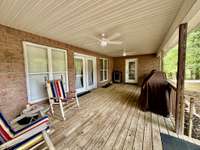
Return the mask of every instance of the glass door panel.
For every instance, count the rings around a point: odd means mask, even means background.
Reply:
[[[104,80],[107,80],[108,78],[108,60],[104,60],[104,69],[105,67],[104,74]]]
[[[137,83],[137,59],[127,59],[126,62],[126,67],[125,65],[126,69],[125,80],[127,83]]]
[[[95,73],[95,68],[96,62],[95,64],[96,59],[92,57],[87,57],[86,60],[87,68],[86,66],[86,70],[87,80],[86,78],[87,82],[87,90],[91,90],[91,89],[95,88],[96,83],[96,79],[95,75],[96,71]]]
[[[92,86],[94,83],[94,75],[93,64],[93,60],[87,60],[88,70],[87,68],[88,74],[88,86]]]
[[[75,58],[75,81],[76,79],[75,84],[77,92],[78,92],[84,91],[85,85],[84,77],[85,79],[84,71],[85,73],[84,68],[84,59],[82,58]]]
[[[129,80],[135,80],[135,62],[129,62],[128,66],[129,66],[128,74],[129,78]]]

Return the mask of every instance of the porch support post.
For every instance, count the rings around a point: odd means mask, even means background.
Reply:
[[[176,101],[177,110],[176,117],[177,121],[176,126],[176,132],[179,134],[184,134],[184,110],[185,106],[184,97],[184,87],[185,69],[185,62],[186,52],[187,34],[187,23],[186,23],[179,25],[179,33],[178,50],[178,62],[177,79],[177,84]]]
[[[164,69],[164,64],[163,55],[163,51],[161,51],[160,54],[160,71],[163,71]]]

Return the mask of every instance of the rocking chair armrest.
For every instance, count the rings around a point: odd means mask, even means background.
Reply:
[[[23,142],[23,141],[28,139],[37,134],[44,131],[48,128],[48,125],[47,124],[43,124],[29,131],[24,133],[25,134],[20,135],[9,141],[1,145],[0,144],[0,149],[6,149],[11,147],[19,143]]]
[[[10,124],[13,125],[17,122],[21,120],[27,116],[23,114],[19,116],[11,121]]]
[[[41,124],[46,124],[48,127],[49,123],[49,120],[47,115],[44,116],[34,121],[30,124],[27,125],[22,128],[19,129],[15,131],[15,134],[18,135],[24,134],[26,132],[33,130],[34,128],[38,128],[36,127],[43,125]]]

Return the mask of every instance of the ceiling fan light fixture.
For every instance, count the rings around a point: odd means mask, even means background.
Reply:
[[[108,43],[106,42],[108,41],[103,41],[105,40],[101,41],[101,45],[102,47],[106,47]]]
[[[124,56],[126,56],[126,52],[124,50],[123,55]]]

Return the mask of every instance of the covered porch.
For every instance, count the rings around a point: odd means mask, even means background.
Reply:
[[[86,149],[94,150],[99,149],[126,149],[163,150],[162,133],[199,145],[200,141],[184,135],[184,110],[185,106],[184,91],[185,58],[186,52],[187,34],[200,25],[200,1],[196,0],[155,0],[151,1],[141,0],[128,1],[124,0],[101,0],[53,1],[15,0],[1,0],[0,6],[0,118],[3,113],[9,122],[31,106],[46,106],[51,109],[45,118],[50,125],[46,123],[42,134],[49,149],[67,150]],[[139,99],[141,92],[141,84],[153,69],[163,74],[163,58],[167,51],[178,43],[178,55],[177,86],[164,79],[172,92],[168,96],[172,108],[169,113],[170,117],[164,117],[148,111],[142,111]],[[63,121],[54,116],[53,104],[60,106]],[[14,139],[11,135],[8,139],[1,131],[0,146],[5,145]],[[193,99],[191,95],[190,115],[189,136],[192,134]],[[78,108],[73,103],[63,108],[63,102],[68,103],[69,98],[76,100]],[[11,129],[3,118],[0,127],[6,131]],[[48,139],[46,131],[50,128],[54,129],[54,133]],[[39,149],[45,149],[44,145],[40,145]],[[34,142],[29,148],[35,147]],[[114,76],[117,71],[118,79]],[[86,93],[77,99],[82,93]],[[162,98],[158,99],[162,102]]]

